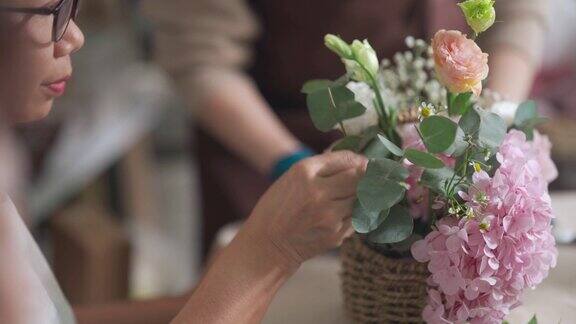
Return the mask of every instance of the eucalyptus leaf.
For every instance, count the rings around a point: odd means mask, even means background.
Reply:
[[[435,169],[443,168],[445,166],[443,162],[432,154],[412,149],[407,149],[405,153],[405,158],[414,164],[421,167]]]
[[[332,86],[334,82],[330,80],[319,79],[321,80],[311,80],[305,83],[302,88],[302,93],[306,94],[310,94],[320,90],[323,90]]]
[[[445,196],[448,194],[446,189],[449,183],[453,178],[453,182],[458,182],[462,178],[459,176],[455,176],[454,170],[445,167],[440,169],[425,169],[420,180],[421,184],[435,192]]]
[[[354,206],[352,218],[352,224],[355,231],[359,233],[364,234],[374,231],[389,215],[389,209],[379,212],[370,212],[363,208],[361,204],[357,201]]]
[[[362,140],[363,139],[359,136],[348,136],[343,138],[336,142],[332,149],[332,151],[338,151],[347,150],[352,151],[358,153],[360,150],[360,144]]]
[[[399,205],[395,205],[390,211],[389,215],[379,227],[368,235],[368,240],[377,244],[388,244],[401,242],[411,236],[413,231],[413,218],[409,213],[408,209]]]
[[[363,114],[367,110],[363,105],[355,101],[353,92],[352,92],[344,86],[336,86],[318,90],[307,95],[307,104],[311,118],[316,128],[324,132],[331,131],[336,125],[344,120],[354,118]]]
[[[389,157],[391,153],[390,152],[382,143],[382,142],[375,138],[365,147],[363,153],[367,158],[372,159],[384,159]]]
[[[469,110],[463,115],[459,121],[459,126],[463,131],[466,135],[473,136],[477,136],[480,126],[481,118],[476,109],[475,108]]]
[[[460,119],[459,124],[465,134],[470,136],[476,140],[477,140],[481,147],[486,147],[495,152],[502,142],[507,132],[507,126],[504,120],[499,116],[478,107],[473,107]]]
[[[380,142],[393,154],[401,158],[404,154],[403,150],[401,149],[387,138],[379,134],[378,133],[377,137]]]
[[[374,213],[389,209],[403,199],[406,189],[400,182],[405,181],[408,176],[408,171],[399,163],[395,161],[387,159],[374,159],[369,162],[365,176],[359,182],[357,190],[357,196],[363,208],[370,212]]]
[[[538,117],[537,107],[536,102],[531,100],[522,103],[518,107],[514,119],[514,125],[521,128],[530,120]]]
[[[534,134],[534,129],[539,125],[543,123],[545,123],[549,121],[549,119],[544,117],[536,117],[526,122],[523,126],[518,129],[524,132],[528,140],[533,140]]]
[[[448,118],[441,116],[430,116],[422,121],[420,125],[420,133],[426,147],[430,153],[440,153],[448,149],[453,144],[456,137],[457,129],[458,128],[457,124]]]
[[[529,324],[538,324],[537,316],[535,314],[528,323]]]
[[[499,116],[493,113],[485,111],[481,111],[480,114],[481,118],[481,122],[478,135],[478,139],[481,145],[487,147],[493,151],[496,151],[505,138],[507,131],[507,126],[505,121]]]
[[[461,128],[462,127],[458,127],[455,140],[453,144],[450,147],[450,148],[445,151],[445,155],[446,154],[452,157],[458,157],[464,154],[469,145],[469,144],[465,139],[466,136],[464,132]]]
[[[540,124],[547,122],[549,119],[539,116],[536,103],[533,101],[526,101],[519,106],[515,116],[514,123],[514,127],[522,131],[526,134],[528,140],[532,140],[534,135],[534,128]]]

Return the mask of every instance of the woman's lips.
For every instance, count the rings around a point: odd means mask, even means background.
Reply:
[[[49,83],[44,85],[55,97],[59,97],[63,95],[64,94],[66,89],[67,83],[70,77],[67,77],[51,83]]]

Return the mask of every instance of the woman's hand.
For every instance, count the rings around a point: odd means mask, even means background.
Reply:
[[[325,154],[304,160],[297,164],[273,185],[259,201],[243,230],[260,244],[269,245],[271,249],[281,256],[293,266],[297,267],[304,261],[328,250],[339,246],[345,238],[352,235],[351,216],[356,194],[357,183],[364,173],[367,162],[365,158],[350,152],[337,152]]]
[[[246,223],[231,243],[218,254],[182,312],[174,319],[173,323],[260,323],[271,301],[278,290],[294,272],[302,262],[329,249],[339,246],[343,240],[353,232],[351,226],[351,215],[355,199],[356,185],[364,171],[367,163],[366,159],[349,152],[328,153],[299,162],[272,186],[261,199]]]

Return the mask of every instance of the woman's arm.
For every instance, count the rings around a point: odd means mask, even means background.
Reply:
[[[276,182],[264,195],[241,230],[229,246],[219,253],[185,307],[172,323],[178,324],[183,323],[232,323],[236,324],[260,322],[277,291],[305,260],[340,245],[345,238],[353,233],[350,220],[354,201],[356,185],[366,166],[366,159],[348,152],[339,152],[326,154],[302,161]]]
[[[488,84],[489,88],[501,94],[508,100],[523,101],[529,94],[536,74],[540,68],[545,37],[548,28],[549,18],[549,0],[505,0],[507,1],[496,1],[497,21],[487,33],[480,36],[481,41],[490,54],[490,64],[491,74]]]
[[[259,243],[257,239],[242,230],[235,239],[218,256],[184,308],[172,323],[258,323],[263,317],[271,301],[278,290],[295,271],[296,267],[282,257],[267,245]]]
[[[300,143],[284,126],[270,108],[254,85],[252,81],[243,71],[252,59],[252,49],[253,43],[258,34],[258,26],[256,18],[245,0],[199,0],[191,1],[169,0],[144,0],[143,5],[144,11],[152,23],[153,29],[156,61],[170,74],[185,102],[202,127],[218,140],[262,173],[268,174],[274,164],[281,158],[299,149]]]
[[[518,53],[518,49],[511,48],[507,46],[499,46],[494,49],[490,57],[490,63],[491,75],[488,84],[488,88],[500,94],[507,100],[518,102],[525,100],[529,95],[537,72],[538,72],[536,65],[527,59],[524,54]]]
[[[297,139],[287,130],[262,97],[258,90],[247,77],[239,75],[230,75],[219,80],[220,84],[214,84],[212,89],[204,98],[204,104],[198,109],[197,116],[200,125],[221,143],[234,152],[263,174],[269,174],[275,163],[282,157],[297,151],[301,145]]]

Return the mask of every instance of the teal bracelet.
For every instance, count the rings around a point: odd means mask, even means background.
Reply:
[[[276,180],[282,176],[286,172],[295,164],[300,161],[304,159],[315,155],[313,151],[307,148],[303,148],[299,150],[283,157],[278,160],[274,166],[271,172],[270,177],[271,180]]]

